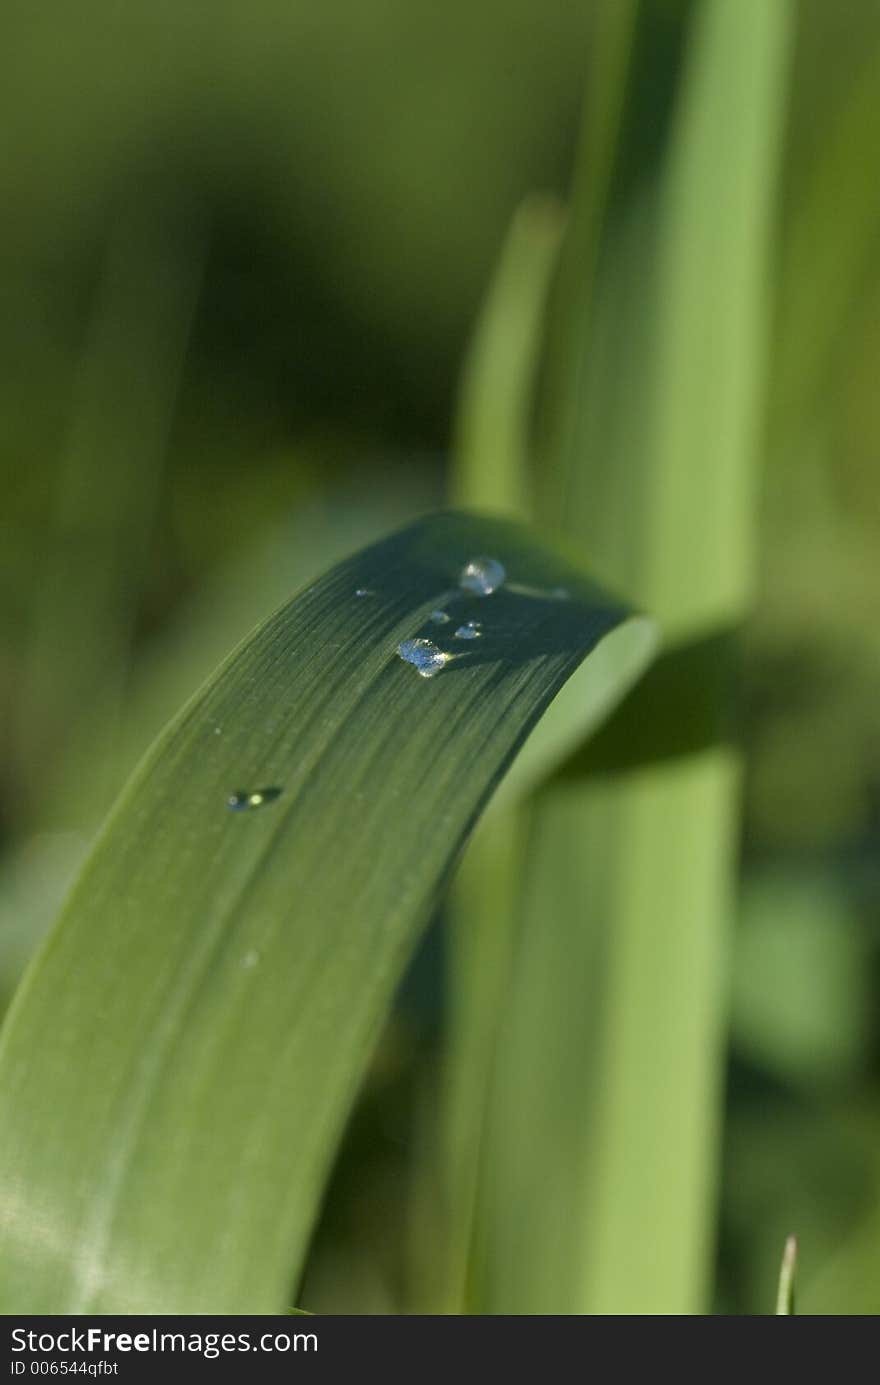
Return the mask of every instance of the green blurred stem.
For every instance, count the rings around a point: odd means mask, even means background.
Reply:
[[[528,815],[517,805],[491,809],[479,826],[456,877],[450,899],[449,1037],[441,1105],[443,1160],[441,1178],[448,1211],[439,1302],[445,1311],[460,1312],[467,1300],[470,1252],[490,1076],[510,966],[520,862]],[[529,470],[529,427],[541,333],[551,273],[555,265],[564,222],[561,208],[550,199],[534,197],[519,207],[509,230],[468,350],[460,387],[451,487],[454,504],[528,516],[531,509]]]
[[[672,650],[652,672],[653,694],[632,698],[597,744],[597,761],[547,790],[536,803],[506,1021],[495,1062],[475,1242],[475,1310],[502,1313],[692,1313],[704,1310],[710,1292],[719,1109],[725,1026],[725,966],[737,833],[739,766],[724,732],[729,636],[748,607],[753,571],[755,473],[761,435],[773,197],[785,99],[790,6],[759,0],[709,0],[695,8],[660,187],[632,200],[603,251],[601,280],[595,282],[597,218],[607,180],[586,141],[580,177],[598,179],[598,190],[576,201],[563,263],[580,269],[580,288],[556,295],[543,411],[544,511],[596,562],[605,579],[662,619]]]
[[[449,903],[450,951],[449,979],[450,1011],[443,1100],[444,1192],[448,1207],[445,1241],[446,1266],[440,1294],[444,1311],[461,1313],[473,1296],[471,1256],[481,1167],[484,1158],[488,1093],[491,1088],[499,1026],[509,999],[522,856],[528,841],[529,809],[519,805],[489,812],[479,826],[457,873]]]
[[[140,194],[119,213],[113,226],[95,311],[81,355],[66,449],[59,462],[54,514],[41,581],[35,594],[30,650],[21,705],[22,777],[25,785],[50,783],[51,813],[80,820],[106,807],[99,792],[93,804],[79,801],[80,765],[90,757],[94,731],[100,731],[103,758],[108,758],[106,739],[115,725],[127,675],[130,647],[184,357],[196,306],[204,256],[202,219],[193,209],[158,192]]]
[[[784,1249],[780,1271],[776,1308],[776,1315],[795,1315],[795,1281],[797,1265],[798,1243],[796,1237],[792,1235],[787,1238]]]
[[[551,301],[556,327],[546,340],[537,420],[538,458],[549,463],[538,472],[538,508],[545,518],[564,527],[571,475],[578,448],[579,409],[590,342],[581,325],[591,319],[599,256],[622,120],[640,0],[595,0],[579,153],[572,196],[571,229],[563,244]]]
[[[562,206],[547,197],[532,197],[520,207],[514,217],[472,339],[462,375],[455,433],[451,490],[456,503],[473,508],[508,512],[522,519],[531,513],[528,443],[529,419],[542,321],[550,275],[555,264],[564,223]]]
[[[543,203],[527,203],[516,216],[475,334],[462,383],[452,490],[457,503],[528,514],[536,502],[527,478],[538,352],[553,269],[553,295],[557,303],[571,297],[584,309],[592,290],[592,273],[608,191],[636,10],[635,0],[596,5],[584,126],[586,176],[579,177],[574,210],[580,224],[591,226],[590,271],[585,275],[580,245],[573,256],[570,241],[560,264],[557,253],[562,218]],[[476,835],[457,878],[451,901],[451,1011],[445,1114],[449,1213],[447,1311],[460,1311],[481,1300],[484,1275],[475,1246],[480,1185],[493,1181],[494,1171],[485,1172],[485,1140],[500,1027],[512,999],[509,993],[523,855],[528,840],[530,812],[525,807],[491,811]],[[553,402],[547,420],[561,449],[573,425],[572,407],[582,365],[577,337],[551,342],[551,358],[541,369]]]

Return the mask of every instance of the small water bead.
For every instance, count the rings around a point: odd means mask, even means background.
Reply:
[[[455,632],[455,638],[465,640],[472,640],[480,637],[482,633],[480,621],[472,620],[460,626]]]
[[[280,787],[269,787],[252,791],[239,789],[232,793],[227,800],[227,806],[231,811],[238,812],[253,810],[263,807],[277,800],[281,795],[283,791]]]
[[[361,587],[355,590],[355,598],[361,599],[375,595],[373,590]]]
[[[421,677],[428,678],[434,676],[447,664],[452,656],[438,648],[432,641],[422,638],[406,639],[397,646],[397,653],[401,659],[413,665]]]
[[[259,963],[261,959],[258,951],[254,950],[250,950],[241,957],[241,965],[244,970],[253,970]]]
[[[462,588],[479,596],[489,596],[503,585],[506,579],[506,569],[499,560],[489,557],[477,557],[470,560],[462,569],[459,579],[459,584]]]
[[[431,622],[438,625],[447,624],[451,619],[447,612],[439,609],[435,609],[430,614],[429,618]]]

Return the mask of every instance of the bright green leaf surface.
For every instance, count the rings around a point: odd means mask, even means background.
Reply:
[[[1,1174],[5,1202],[2,1303],[5,1312],[282,1312],[289,1300],[336,1141],[402,966],[473,821],[530,728],[584,655],[647,626],[510,523],[443,514],[421,522],[340,565],[289,603],[249,637],[163,734],[121,797],[52,937],[28,974],[10,1013],[0,1053]],[[464,563],[486,554],[504,563],[508,581],[489,597],[463,591],[457,582]],[[431,678],[397,656],[399,643],[427,639],[452,657]],[[281,790],[257,809],[229,811],[231,793]],[[455,630],[470,618],[483,622],[480,638],[456,639]],[[431,623],[437,608],[447,608],[449,623]]]

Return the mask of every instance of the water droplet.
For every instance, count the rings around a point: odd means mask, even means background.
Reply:
[[[355,596],[360,599],[371,596],[375,594],[371,589],[361,587],[356,589]]]
[[[458,581],[462,588],[480,596],[489,596],[505,583],[506,571],[504,565],[496,559],[489,557],[477,557],[469,561],[462,570]]]
[[[428,678],[433,676],[442,669],[452,656],[438,648],[432,641],[422,638],[406,639],[398,645],[397,652],[401,659],[413,665],[422,677]]]
[[[430,614],[429,618],[432,623],[440,625],[449,623],[450,617],[445,611],[438,609],[434,609]]]
[[[455,638],[466,640],[472,640],[480,637],[482,633],[480,621],[472,620],[458,627],[455,633]]]
[[[218,736],[222,734],[222,728],[219,726],[215,726],[213,732],[214,735]]]
[[[259,963],[261,959],[259,951],[251,949],[241,957],[241,965],[243,969],[248,970],[254,969]]]
[[[268,787],[262,789],[251,791],[240,789],[231,794],[227,800],[227,806],[231,811],[240,812],[257,809],[273,802],[279,798],[283,790],[277,787]]]

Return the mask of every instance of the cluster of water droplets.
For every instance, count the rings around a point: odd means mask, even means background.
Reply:
[[[446,593],[442,600],[452,604],[463,592],[472,597],[487,598],[506,585],[511,592],[557,600],[568,600],[569,592],[564,588],[556,588],[549,592],[509,582],[504,564],[495,557],[477,556],[466,562],[460,571],[457,590]],[[464,653],[441,649],[431,638],[416,636],[401,641],[397,648],[398,656],[424,678],[432,678],[452,661],[466,657]],[[279,786],[253,790],[236,789],[227,799],[228,810],[238,813],[256,810],[276,801],[283,791]],[[469,642],[479,639],[483,633],[483,623],[476,619],[469,619],[456,626],[453,637],[456,641]],[[450,624],[454,618],[439,604],[427,617],[431,624],[440,627]],[[358,586],[353,594],[359,600],[374,597],[375,590]],[[258,953],[249,952],[241,964],[248,969],[259,961]],[[216,725],[213,734],[220,735],[223,729]]]
[[[490,557],[476,557],[466,562],[459,575],[458,590],[472,596],[488,597],[504,585],[507,576],[505,567],[498,559]],[[443,649],[431,639],[424,637],[412,637],[398,644],[397,652],[400,658],[414,667],[421,677],[432,678],[452,661],[464,655]],[[474,618],[457,625],[453,638],[462,641],[472,641],[482,636],[482,623]],[[431,612],[428,619],[431,624],[441,626],[451,623],[452,617],[446,609],[438,607]],[[451,603],[459,593],[453,591],[445,598]]]

